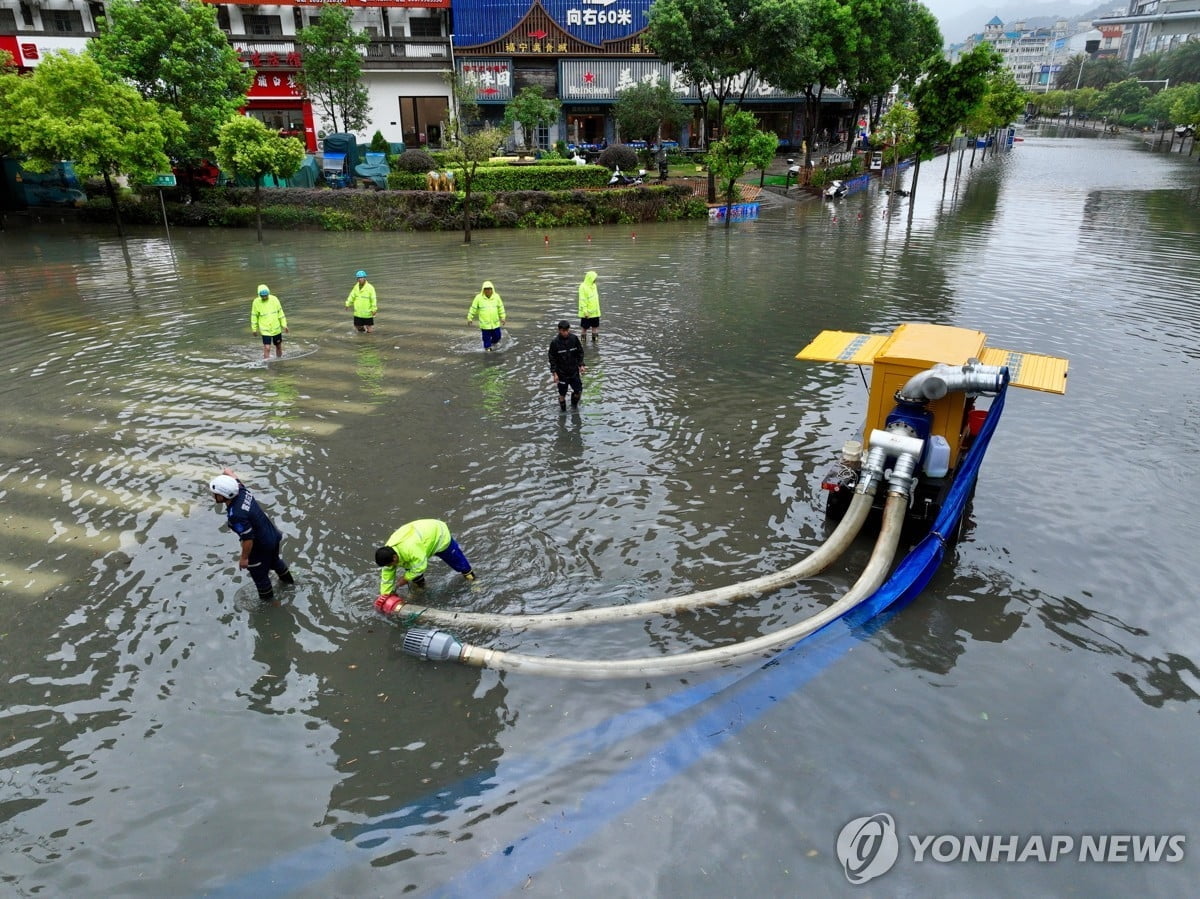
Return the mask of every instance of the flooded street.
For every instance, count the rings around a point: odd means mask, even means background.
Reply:
[[[1194,509],[1200,489],[1200,253],[1200,168],[1195,157],[1147,153],[1131,139],[1062,138],[1027,130],[1010,154],[969,167],[942,192],[943,159],[923,165],[913,209],[879,191],[765,207],[760,220],[723,228],[691,223],[473,234],[345,234],[190,230],[138,231],[122,246],[112,230],[13,221],[0,234],[0,392],[5,410],[0,477],[0,893],[23,896],[458,896],[1189,895],[1200,875],[1194,768],[1200,764],[1200,627]],[[735,583],[791,565],[825,538],[821,476],[864,419],[867,391],[858,370],[793,359],[821,329],[883,333],[908,320],[982,329],[991,345],[1070,359],[1065,397],[1013,389],[981,473],[964,538],[922,595],[877,629],[839,634],[738,666],[651,680],[576,681],[421,662],[401,653],[404,631],[376,614],[374,549],[404,521],[445,519],[479,575],[470,585],[434,558],[420,602],[433,607],[516,614],[626,603]],[[533,654],[616,660],[721,645],[787,626],[845,591],[865,566],[872,540],[864,538],[823,575],[755,600],[690,614],[558,631],[459,632],[474,643]],[[298,587],[263,609],[206,486],[227,465],[238,471],[280,528]],[[588,351],[581,409],[560,414],[545,358],[556,320],[575,316],[575,288],[589,268],[599,273],[603,336]],[[1072,836],[1075,850],[1056,861],[916,861],[910,835]],[[851,886],[834,845],[849,820],[891,814],[901,841],[896,867],[865,887]],[[1080,861],[1083,837],[1185,835],[1182,861]],[[248,315],[259,282],[281,298],[290,326],[283,359],[264,364]],[[466,311],[484,279],[494,282],[509,315],[501,350],[486,355]],[[380,292],[375,334],[356,334],[344,303],[360,267]]]

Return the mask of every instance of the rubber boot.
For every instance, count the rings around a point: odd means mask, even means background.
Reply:
[[[571,404],[573,408],[578,407],[580,400],[581,394],[573,392],[571,398]]]

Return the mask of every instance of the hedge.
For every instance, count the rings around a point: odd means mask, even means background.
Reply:
[[[707,205],[694,197],[688,185],[669,184],[606,190],[565,190],[481,191],[472,195],[472,228],[513,227],[528,228],[676,220],[707,217]],[[262,219],[265,228],[340,231],[452,231],[461,229],[464,197],[452,192],[306,189],[289,188],[262,190]],[[253,188],[217,188],[203,191],[198,203],[167,203],[169,221],[175,226],[253,228],[255,224],[254,192]],[[121,219],[131,225],[161,225],[161,214],[157,195],[130,196],[120,197]],[[112,207],[106,197],[90,200],[81,215],[88,220],[112,223]]]
[[[601,166],[585,165],[502,164],[496,165],[481,165],[476,171],[472,180],[472,191],[565,190],[606,186],[611,176],[610,172]],[[424,190],[426,186],[426,175],[391,172],[388,177],[389,188],[393,190]]]

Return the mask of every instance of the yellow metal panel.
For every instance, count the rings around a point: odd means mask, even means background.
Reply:
[[[913,366],[922,371],[936,364],[962,365],[982,352],[987,337],[983,332],[970,329],[924,323],[906,323],[897,327],[877,356],[877,363],[887,362],[907,366]]]
[[[849,332],[827,330],[822,332],[807,346],[798,353],[795,358],[805,360],[863,365],[872,365],[877,352],[889,338],[890,335],[871,335]]]
[[[1060,394],[1065,394],[1069,363],[1067,359],[1030,353],[1024,353],[997,348],[987,347],[980,358],[984,364],[991,365],[1008,366],[1012,386]]]

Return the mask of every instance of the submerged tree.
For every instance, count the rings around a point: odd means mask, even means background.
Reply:
[[[464,243],[471,243],[471,221],[473,182],[480,165],[487,162],[503,139],[503,133],[497,128],[487,127],[476,132],[466,134],[458,133],[458,139],[454,145],[446,154],[446,158],[456,173],[456,181],[463,194],[463,219]]]
[[[929,75],[914,87],[912,102],[918,118],[914,138],[916,158],[910,190],[915,195],[922,160],[932,159],[939,145],[949,144],[957,131],[978,109],[987,93],[989,77],[1001,68],[1002,60],[998,53],[986,45],[980,44],[952,65],[943,58],[933,61]],[[910,222],[914,207],[910,204]]]
[[[304,161],[305,147],[299,140],[289,137],[285,138],[270,130],[261,121],[245,116],[234,116],[220,128],[216,153],[219,166],[234,178],[244,177],[253,178],[258,242],[262,243],[261,200],[262,179],[268,175],[282,180],[296,173]]]
[[[756,119],[751,112],[737,111],[726,118],[725,136],[711,145],[707,157],[708,167],[718,181],[726,204],[726,228],[730,224],[733,206],[741,198],[737,181],[751,168],[764,168],[770,163],[778,144],[778,137],[773,133],[758,130]]]
[[[371,40],[366,33],[355,31],[351,24],[353,13],[344,7],[330,3],[322,6],[320,18],[313,24],[298,31],[295,39],[302,55],[298,81],[308,97],[318,106],[324,118],[336,133],[359,131],[366,126],[370,110],[369,96],[362,79],[362,53]]]

